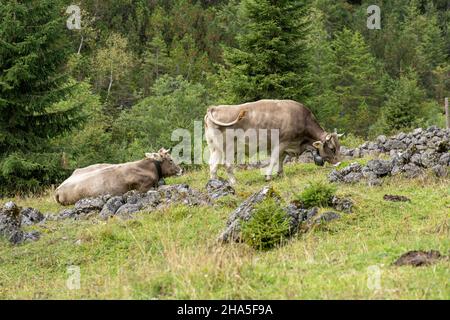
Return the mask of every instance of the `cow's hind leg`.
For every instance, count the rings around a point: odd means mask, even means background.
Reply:
[[[222,155],[219,150],[213,148],[213,150],[212,150],[209,163],[210,167],[210,179],[218,179],[217,173],[219,165],[221,161],[222,157]]]

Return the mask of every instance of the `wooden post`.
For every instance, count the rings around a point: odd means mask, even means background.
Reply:
[[[449,108],[448,97],[446,97],[445,100],[444,109],[445,107],[446,124],[446,128],[449,129],[450,127],[450,112]]]

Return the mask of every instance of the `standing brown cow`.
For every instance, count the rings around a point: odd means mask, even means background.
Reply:
[[[302,154],[306,149],[317,150],[322,159],[333,164],[338,163],[340,145],[337,133],[328,133],[321,128],[311,111],[299,103],[291,100],[259,100],[259,101],[236,105],[223,105],[210,107],[205,116],[205,133],[210,153],[210,179],[217,179],[217,170],[220,163],[225,164],[231,183],[235,183],[235,178],[233,172],[233,164],[230,155],[235,153],[234,138],[238,135],[227,137],[229,131],[238,132],[244,132],[244,140],[252,136],[248,132],[252,131],[256,132],[258,143],[266,137],[261,138],[263,132],[272,131],[277,133],[278,137],[276,143],[269,140],[268,144],[271,155],[270,162],[266,172],[266,180],[271,179],[273,169],[277,165],[279,174],[283,173],[283,160],[287,154]],[[247,147],[251,149],[247,140],[246,141]]]
[[[92,197],[108,194],[113,195],[120,195],[132,190],[137,190],[144,193],[153,187],[157,187],[160,179],[182,173],[182,169],[175,163],[167,150],[162,149],[157,153],[146,153],[146,158],[142,160],[120,164],[99,164],[80,169],[78,169],[56,189],[55,197],[56,201],[64,205],[74,204],[77,201],[83,198]]]

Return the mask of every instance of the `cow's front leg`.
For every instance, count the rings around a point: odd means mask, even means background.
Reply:
[[[279,147],[276,147],[272,150],[270,158],[270,162],[267,168],[266,167],[265,180],[268,181],[272,180],[272,175],[274,168],[277,163],[279,156]]]
[[[270,162],[266,172],[266,181],[270,181],[272,179],[272,175],[274,168],[275,168],[278,174],[282,175],[283,173],[283,165],[281,159],[282,157],[284,160],[286,146],[284,145],[278,145],[273,148],[271,152]]]
[[[279,177],[283,177],[284,175],[284,162],[287,156],[287,154],[286,153],[282,153],[284,154],[280,157],[278,165],[278,170],[277,174]]]

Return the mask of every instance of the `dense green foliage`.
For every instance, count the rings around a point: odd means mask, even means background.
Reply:
[[[267,250],[281,244],[283,240],[287,239],[289,232],[289,222],[286,214],[274,198],[269,198],[255,206],[254,212],[251,218],[247,221],[242,223],[242,238],[245,243],[258,250]]]
[[[307,83],[301,75],[306,71],[307,63],[307,49],[304,39],[308,31],[308,22],[306,18],[306,6],[304,1],[298,1],[284,0],[280,1],[260,0],[244,0],[240,5],[241,13],[242,30],[237,36],[238,48],[226,48],[224,52],[225,66],[222,70],[222,84],[224,88],[225,100],[237,103],[247,102],[262,99],[287,99],[302,100],[307,94]]]
[[[49,139],[69,130],[82,120],[79,104],[75,103],[69,106],[61,107],[56,103],[68,98],[75,84],[68,81],[68,75],[64,68],[70,52],[70,42],[66,33],[60,27],[64,20],[56,8],[61,7],[61,1],[50,0],[48,1],[23,3],[14,1],[2,1],[0,13],[0,71],[0,113],[0,194],[7,188],[24,189],[35,189],[41,184],[49,184],[64,175],[59,164],[61,156],[49,147]]]
[[[201,121],[206,106],[219,103],[240,103],[261,98],[290,98],[298,100],[311,109],[325,129],[349,133],[365,139],[380,133],[387,134],[417,126],[443,125],[442,99],[450,94],[450,3],[445,0],[379,0],[381,11],[381,31],[366,28],[367,8],[373,1],[319,0],[300,1],[240,0],[103,1],[81,0],[77,3],[81,9],[81,30],[67,30],[65,9],[72,2],[65,0],[0,0],[0,194],[22,190],[35,190],[44,185],[60,181],[73,168],[100,162],[128,161],[142,157],[142,152],[175,145],[178,141],[171,141],[172,130],[179,127],[192,130],[194,121]]]
[[[295,195],[294,199],[302,204],[306,208],[310,208],[315,206],[322,207],[330,206],[332,197],[335,195],[336,189],[334,185],[320,181],[316,181],[318,182],[313,182],[308,185],[301,193]]]

